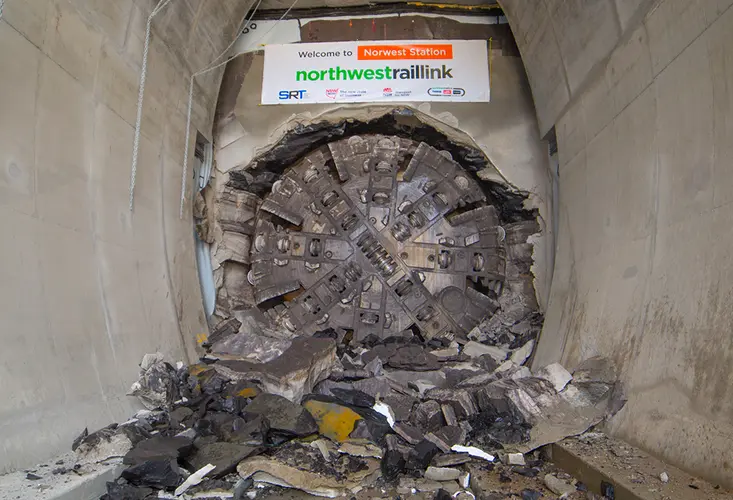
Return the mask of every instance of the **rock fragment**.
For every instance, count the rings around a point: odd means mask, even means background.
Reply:
[[[436,401],[431,400],[417,405],[413,411],[411,421],[417,428],[427,432],[437,430],[444,425],[444,420],[441,405]]]
[[[437,481],[448,481],[457,480],[461,474],[458,469],[443,467],[439,467],[429,466],[425,472],[424,478]]]
[[[405,468],[406,462],[402,454],[397,450],[388,450],[382,460],[381,465],[381,469],[382,475],[385,481],[390,482],[396,479]]]
[[[291,437],[300,436],[306,436],[317,432],[318,428],[316,422],[308,411],[301,406],[292,402],[285,398],[274,394],[263,393],[253,399],[251,403],[245,408],[245,416],[255,417],[260,416],[266,418],[269,424],[270,430],[279,432]]]
[[[557,392],[561,392],[573,378],[573,377],[563,366],[558,363],[554,363],[544,367],[537,372],[537,377],[542,378],[549,381]]]
[[[470,341],[464,345],[462,353],[473,358],[478,358],[483,355],[489,355],[498,362],[503,362],[506,358],[508,353],[509,352],[499,347],[482,344],[474,341]]]
[[[182,437],[168,437],[161,435],[156,435],[149,439],[140,442],[125,455],[122,462],[127,465],[135,465],[149,461],[162,461],[177,460],[186,456],[193,449],[193,440]]]
[[[534,346],[534,340],[530,340],[518,349],[511,354],[510,359],[514,363],[519,366],[523,365],[533,352]]]
[[[156,460],[139,463],[127,469],[122,472],[121,477],[133,485],[138,486],[152,487],[160,489],[170,489],[175,488],[181,484],[187,476],[187,473],[177,465],[175,460]]]
[[[256,380],[266,392],[279,395],[298,403],[306,393],[310,393],[316,384],[329,376],[336,362],[336,347],[333,340],[316,338],[298,337],[292,341],[292,345],[279,357],[266,363],[254,363],[244,360],[221,360],[213,365],[216,370],[234,381]]]
[[[420,371],[431,371],[440,369],[441,365],[437,357],[424,349],[423,347],[416,345],[411,345],[400,348],[388,358],[387,364],[392,367],[398,369]]]
[[[568,495],[576,491],[575,487],[567,482],[551,474],[544,475],[544,484],[555,494],[560,496],[564,495]]]
[[[231,473],[235,470],[239,462],[252,455],[258,452],[260,448],[224,442],[217,442],[208,444],[196,449],[186,461],[192,470],[198,470],[209,464],[215,465],[215,469],[209,475],[213,477],[219,478]]]
[[[469,418],[478,412],[475,402],[469,391],[463,389],[432,389],[426,393],[425,398],[434,400],[441,404],[450,404],[453,408],[458,418],[463,419]]]
[[[406,423],[400,422],[396,423],[393,429],[397,434],[410,444],[415,445],[424,439],[423,433],[415,427]]]

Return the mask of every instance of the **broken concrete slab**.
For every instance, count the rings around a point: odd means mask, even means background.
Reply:
[[[136,486],[142,486],[163,489],[170,489],[175,488],[181,484],[189,474],[177,465],[175,460],[159,460],[157,461],[146,461],[133,466],[123,471],[121,477],[130,483]]]
[[[72,447],[80,463],[98,463],[113,457],[123,457],[138,443],[150,437],[147,432],[133,424],[120,426],[114,424],[90,434],[85,433],[77,439]]]
[[[123,463],[127,465],[135,465],[149,461],[156,461],[177,460],[186,456],[193,450],[193,440],[188,438],[180,437],[169,437],[161,435],[157,435],[140,442],[124,456]]]
[[[469,462],[473,459],[470,455],[466,454],[455,453],[449,452],[450,453],[440,454],[433,458],[431,465],[438,467],[450,467],[464,464]]]
[[[510,357],[510,360],[519,366],[523,365],[526,361],[531,355],[534,349],[534,340],[530,340],[521,347],[513,352]]]
[[[441,405],[441,410],[443,414],[445,421],[448,426],[454,426],[458,425],[458,420],[455,411],[451,405],[447,404]]]
[[[245,417],[252,418],[258,416],[266,418],[270,429],[286,435],[295,436],[306,436],[314,433],[318,431],[318,427],[316,422],[309,412],[301,406],[281,396],[274,394],[262,393],[253,399],[251,403],[245,408]]]
[[[374,406],[375,402],[375,398],[372,396],[362,391],[355,389],[349,389],[337,387],[331,388],[331,393],[337,398],[347,404],[355,406],[370,408]]]
[[[443,453],[448,453],[454,445],[459,444],[461,445],[465,443],[466,433],[460,426],[446,426],[441,429],[427,434],[425,438],[437,445]]]
[[[256,363],[266,363],[274,360],[280,356],[291,346],[292,342],[288,339],[280,339],[254,334],[248,331],[242,331],[216,342],[212,345],[211,350],[213,354],[225,354],[240,357],[238,358]]]
[[[440,369],[441,365],[437,357],[432,354],[422,347],[417,345],[410,345],[397,349],[395,353],[390,356],[386,364],[391,367],[400,370],[425,371],[432,371]]]
[[[430,400],[416,405],[411,416],[411,421],[417,428],[427,432],[434,431],[440,429],[445,423],[440,403],[436,401]]]
[[[396,433],[411,445],[416,445],[425,438],[424,434],[417,428],[413,426],[403,422],[397,422],[393,428]]]
[[[410,383],[420,380],[427,381],[439,388],[446,387],[446,375],[441,371],[429,371],[425,372],[400,370],[386,372],[385,377],[406,387],[408,387]]]
[[[464,389],[433,389],[426,392],[425,397],[427,399],[434,400],[441,404],[450,404],[453,408],[456,414],[459,419],[466,419],[477,413],[478,410],[475,402],[469,391]]]
[[[235,471],[236,467],[241,461],[258,452],[261,448],[224,442],[218,442],[205,445],[195,450],[186,460],[187,464],[194,470],[198,470],[210,463],[215,466],[214,472],[208,473],[210,477],[220,478]]]
[[[359,457],[382,458],[383,453],[380,447],[368,442],[359,443],[361,442],[351,441],[353,442],[343,442],[338,448],[338,452],[347,454],[352,456]]]
[[[266,363],[259,364],[244,360],[221,360],[213,365],[216,370],[235,381],[248,380],[256,381],[266,392],[279,395],[298,403],[305,394],[311,392],[315,384],[328,377],[336,361],[336,346],[334,340],[326,339],[298,337],[294,339],[291,346],[279,357]]]
[[[281,461],[277,458],[259,456],[244,460],[237,467],[238,473],[243,479],[252,478],[256,484],[270,484],[288,488],[298,489],[312,495],[334,498],[343,495],[349,495],[364,486],[375,473],[379,472],[380,461],[368,458],[361,459],[347,470],[349,462],[339,470],[336,465],[330,464],[326,466],[322,461],[304,460],[299,456],[294,456],[293,460],[300,462],[300,466]]]
[[[559,496],[567,495],[571,494],[576,491],[576,487],[552,474],[546,474],[543,479],[546,486],[554,493]]]
[[[405,421],[409,420],[414,407],[418,400],[408,395],[393,393],[394,394],[383,398],[384,403],[390,406],[393,412],[396,421]]]
[[[380,465],[381,470],[384,481],[390,482],[396,479],[404,470],[406,465],[406,461],[402,453],[395,449],[392,449],[387,451]]]
[[[558,393],[562,391],[573,378],[573,377],[560,363],[553,363],[546,366],[537,371],[536,376],[549,381]]]
[[[140,375],[138,381],[134,382],[127,395],[137,396],[145,407],[150,410],[169,407],[175,401],[179,399],[178,379],[175,368],[165,361],[161,353],[145,354],[140,366]]]
[[[497,362],[501,362],[505,360],[508,354],[508,351],[500,347],[482,344],[474,341],[470,341],[464,345],[462,353],[473,358],[478,358],[484,355],[488,355],[495,359]]]
[[[426,469],[424,477],[427,479],[435,481],[450,481],[457,480],[461,473],[458,469],[443,467],[438,467],[430,466]]]
[[[203,344],[204,347],[208,347],[239,332],[242,323],[237,318],[232,317],[223,320],[216,324],[212,329],[210,334],[207,339]]]

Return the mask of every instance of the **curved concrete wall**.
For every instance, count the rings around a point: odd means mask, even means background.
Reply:
[[[135,408],[126,393],[137,374],[136,366],[145,352],[163,351],[169,358],[185,360],[194,355],[196,335],[206,330],[195,266],[189,196],[183,221],[178,216],[189,73],[212,60],[231,40],[248,4],[238,1],[218,2],[220,9],[205,9],[204,2],[177,0],[157,17],[150,54],[134,212],[128,210],[128,191],[139,76],[146,20],[157,0],[6,0],[0,31],[0,309],[0,379],[4,389],[0,404],[0,473],[30,465],[66,449],[86,425],[91,429],[128,418]],[[196,85],[193,127],[210,137],[220,72]]]
[[[733,299],[727,282],[731,269],[729,225],[733,177],[726,165],[733,123],[733,0],[504,0],[504,6],[520,47],[532,88],[542,135],[556,125],[560,155],[560,222],[556,266],[546,324],[537,355],[537,364],[560,359],[570,366],[595,353],[615,358],[629,390],[629,403],[611,424],[611,430],[680,466],[732,486],[730,359],[733,355],[729,315]],[[193,338],[204,326],[193,257],[190,217],[177,218],[186,87],[184,76],[222,50],[247,5],[241,0],[179,0],[156,22],[149,83],[135,213],[127,212],[127,182],[144,19],[155,2],[148,0],[8,0],[0,27],[0,227],[0,291],[1,379],[10,390],[0,403],[0,472],[27,464],[65,448],[82,423],[94,427],[125,416],[131,409],[123,395],[142,352],[160,348],[176,359],[194,351]],[[219,74],[197,86],[194,125],[209,137]]]
[[[630,401],[608,426],[612,432],[685,469],[729,486],[733,485],[733,427],[730,417],[733,408],[731,311],[733,306],[730,222],[733,218],[733,171],[730,166],[733,131],[733,11],[730,0],[666,0],[653,2],[634,0],[547,0],[531,11],[522,0],[504,0],[504,7],[512,26],[531,82],[542,133],[556,125],[560,163],[560,212],[555,271],[546,321],[534,365],[560,360],[570,369],[588,356],[603,355],[616,360]]]

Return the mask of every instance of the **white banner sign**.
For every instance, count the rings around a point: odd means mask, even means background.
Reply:
[[[261,104],[281,104],[410,101],[487,102],[490,98],[487,47],[486,40],[452,40],[444,41],[377,41],[266,45]]]

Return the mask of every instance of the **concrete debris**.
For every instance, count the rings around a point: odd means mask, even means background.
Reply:
[[[177,460],[187,455],[193,448],[193,439],[181,437],[168,437],[161,435],[157,435],[140,442],[126,454],[124,456],[123,463],[127,465],[136,465],[148,461],[156,461]]]
[[[450,451],[453,445],[458,444],[464,444],[466,437],[466,431],[458,426],[446,426],[433,433],[428,433],[425,438],[435,444],[442,452],[446,453]]]
[[[216,468],[213,473],[213,477],[222,477],[233,472],[241,461],[250,456],[260,451],[258,448],[233,443],[223,442],[215,442],[203,445],[199,447],[186,459],[186,463],[194,470],[203,468],[207,464],[211,464]]]
[[[266,418],[271,431],[276,431],[293,437],[310,435],[318,431],[316,422],[309,412],[301,406],[290,401],[284,397],[273,394],[263,393],[254,398],[244,410],[244,416],[251,418],[258,416]]]
[[[332,328],[309,337],[283,338],[253,336],[260,340],[289,343],[289,347],[275,358],[260,363],[243,352],[232,354],[213,352],[213,346],[235,346],[247,333],[245,316],[240,315],[217,326],[220,339],[209,345],[209,352],[197,365],[173,367],[156,354],[147,356],[141,364],[140,391],[152,409],[141,411],[131,421],[78,437],[74,445],[80,458],[124,456],[123,480],[108,487],[108,500],[143,498],[157,493],[160,498],[249,498],[266,485],[298,489],[313,495],[328,496],[353,495],[380,476],[404,495],[435,493],[453,498],[484,498],[472,485],[478,463],[509,481],[518,475],[535,477],[553,492],[568,484],[561,478],[547,476],[534,458],[523,456],[538,447],[583,432],[607,415],[616,389],[595,366],[607,366],[598,361],[583,370],[580,383],[558,364],[546,366],[534,377],[525,365],[534,343],[524,332],[536,332],[533,318],[514,321],[504,318],[485,342],[465,342],[461,354],[454,339],[432,338],[423,346],[419,337],[407,335],[392,339],[371,338],[358,343]],[[521,496],[532,499],[536,491],[530,488],[522,491]],[[242,481],[235,497],[234,470]],[[502,463],[493,463],[498,452]]]
[[[429,371],[438,370],[441,366],[437,357],[424,349],[423,347],[415,345],[412,345],[400,348],[392,355],[388,358],[387,365],[393,368],[397,369],[419,371]]]
[[[666,472],[662,472],[659,477],[661,482],[664,483],[668,483],[669,481],[669,476]]]
[[[494,462],[495,458],[494,456],[484,451],[472,446],[454,445],[451,448],[452,451],[458,453],[465,453],[473,457],[480,458],[490,462]]]
[[[453,346],[455,347],[450,347],[431,351],[430,353],[434,356],[440,361],[449,361],[453,360],[459,356],[459,350],[457,346]]]
[[[510,465],[518,465],[522,466],[526,465],[526,462],[523,454],[521,453],[509,453],[507,456],[507,463]]]
[[[114,424],[90,434],[85,433],[77,439],[72,447],[80,463],[99,463],[114,457],[121,457],[126,455],[136,444],[150,436],[148,432],[134,425],[119,425]]]
[[[424,477],[427,479],[437,481],[448,481],[457,480],[461,474],[460,470],[452,468],[440,467],[436,467],[430,466],[426,469]]]
[[[211,349],[213,353],[239,356],[241,359],[255,363],[267,363],[276,359],[289,349],[292,343],[289,339],[280,339],[256,335],[246,332],[239,332],[213,344]]]
[[[482,344],[474,341],[469,341],[463,348],[462,353],[473,358],[478,358],[484,355],[488,355],[498,362],[503,362],[506,358],[508,353],[505,349],[495,346]]]
[[[190,488],[201,483],[206,475],[210,472],[216,468],[216,466],[212,464],[207,464],[189,476],[181,485],[176,488],[174,495],[179,496],[186,492]]]
[[[393,425],[393,430],[401,437],[411,445],[415,445],[424,439],[424,434],[414,427],[406,423],[401,422]]]
[[[382,458],[383,453],[380,447],[368,442],[363,443],[349,442],[344,442],[338,447],[338,452],[357,457],[361,457]]]
[[[313,495],[333,498],[338,496],[350,494],[364,486],[375,472],[379,473],[379,462],[371,458],[355,459],[343,454],[337,463],[324,464],[303,450],[308,448],[296,447],[289,450],[290,454],[287,458],[280,454],[275,457],[260,456],[247,459],[241,462],[237,469],[239,474],[243,479],[252,478],[256,484],[262,483],[297,489]]]
[[[533,352],[534,346],[534,340],[530,340],[520,348],[516,350],[511,354],[510,359],[512,362],[519,366],[523,365]]]
[[[122,472],[121,477],[133,485],[163,489],[170,489],[178,487],[182,483],[183,483],[189,474],[183,469],[178,466],[175,460],[154,460],[140,463],[127,469]]]
[[[299,402],[305,394],[312,392],[314,385],[329,376],[336,361],[336,346],[332,339],[307,338],[300,337],[292,341],[292,346],[276,359],[262,364],[257,364],[243,359],[239,360],[222,360],[214,364],[215,369],[232,380],[252,380],[257,382],[265,392],[282,396],[294,402]]]
[[[387,482],[394,481],[404,470],[406,465],[406,461],[403,454],[398,449],[389,449],[385,454],[381,464],[381,470],[383,479]]]
[[[559,496],[568,495],[576,491],[576,487],[562,479],[552,474],[548,474],[544,476],[544,484],[554,493]]]
[[[573,377],[563,366],[558,363],[553,363],[539,370],[536,374],[537,377],[547,380],[553,385],[553,387],[558,393],[562,391],[573,378]]]
[[[140,373],[139,380],[132,385],[128,395],[137,396],[145,407],[151,410],[168,407],[179,398],[176,370],[170,364],[163,361],[163,355],[159,353],[145,355],[140,365]]]
[[[232,317],[223,320],[216,324],[212,329],[210,334],[207,339],[203,344],[203,347],[207,348],[216,343],[238,333],[243,323],[236,318]]]
[[[438,455],[433,459],[432,464],[437,467],[450,467],[460,465],[467,463],[471,461],[471,456],[467,454],[463,453],[447,453]]]

